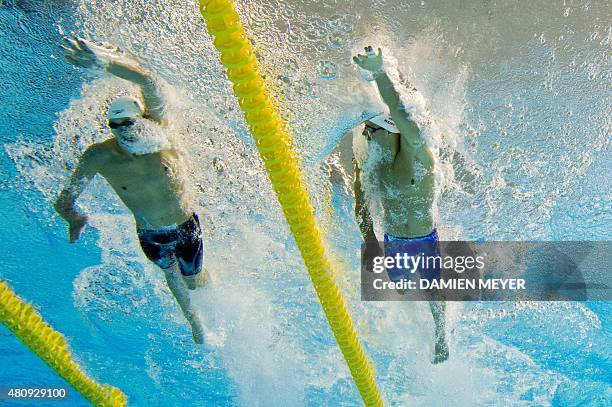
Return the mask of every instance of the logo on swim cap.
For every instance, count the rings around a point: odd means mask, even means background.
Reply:
[[[108,119],[130,118],[134,118],[142,116],[142,109],[138,100],[132,97],[121,97],[114,100],[109,107],[108,114]]]
[[[396,126],[390,115],[385,113],[382,113],[367,120],[373,123],[388,131],[392,133],[400,133],[399,129]]]

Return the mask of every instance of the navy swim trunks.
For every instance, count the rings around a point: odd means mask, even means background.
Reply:
[[[165,228],[158,230],[137,229],[137,232],[141,247],[147,258],[161,268],[166,269],[172,267],[177,261],[182,275],[187,276],[192,276],[201,272],[203,249],[202,234],[198,216],[194,213],[191,218],[182,224],[172,228]]]
[[[438,234],[435,228],[432,233],[424,236],[409,238],[396,237],[385,233],[384,237],[385,247],[385,256],[391,256],[395,257],[398,253],[402,257],[405,253],[409,256],[421,256],[425,261],[427,257],[440,257],[439,240]],[[421,263],[419,260],[417,270],[421,279],[425,279],[429,281],[440,279],[441,273],[441,266],[440,261],[430,261]],[[410,280],[413,274],[410,269],[404,268],[397,268],[395,264],[390,268],[386,268],[390,279],[394,282],[399,282],[403,279]]]

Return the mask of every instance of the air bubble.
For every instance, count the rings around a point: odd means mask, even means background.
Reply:
[[[335,15],[331,17],[328,22],[329,28],[333,31],[342,32],[348,34],[353,32],[354,20],[360,19],[357,17],[346,14],[347,15]]]
[[[338,69],[338,65],[333,62],[329,61],[320,61],[317,68],[318,74],[321,78],[328,79],[332,79],[337,77],[339,68]]]
[[[344,47],[348,44],[349,40],[349,36],[347,33],[339,31],[331,31],[328,35],[328,42],[330,47],[336,49],[340,49]]]
[[[324,37],[326,33],[326,25],[319,20],[314,20],[304,29],[304,34],[306,38],[312,41],[317,41]]]
[[[213,167],[218,174],[224,173],[226,169],[226,165],[222,159],[218,157],[215,157],[212,162]]]

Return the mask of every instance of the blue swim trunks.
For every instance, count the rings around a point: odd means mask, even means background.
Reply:
[[[172,228],[160,230],[153,230],[137,229],[139,239],[141,247],[147,258],[159,267],[163,269],[168,269],[178,262],[179,267],[182,275],[187,276],[191,276],[199,274],[202,269],[203,246],[201,226],[197,214],[194,213],[191,218],[182,224]]]
[[[409,260],[409,267],[405,267],[404,260],[400,269],[395,263],[393,267],[387,269],[389,277],[393,282],[398,282],[404,279],[411,279],[413,274],[419,273],[421,279],[425,279],[430,281],[441,278],[441,261],[427,261],[427,257],[435,257],[440,258],[439,239],[438,234],[435,228],[432,233],[424,236],[409,238],[396,237],[386,233],[384,234],[385,250],[385,257],[391,256],[395,258],[398,253],[403,260],[404,258],[404,253],[416,260],[418,255],[419,257],[415,273],[411,273],[413,263]]]

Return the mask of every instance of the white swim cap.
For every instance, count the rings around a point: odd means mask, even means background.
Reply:
[[[120,97],[116,99],[110,104],[108,112],[108,119],[133,118],[142,116],[142,109],[139,102],[136,98],[130,97],[124,96],[126,97]]]
[[[367,120],[371,122],[392,133],[400,133],[399,129],[396,126],[390,115],[385,113],[381,113]]]

